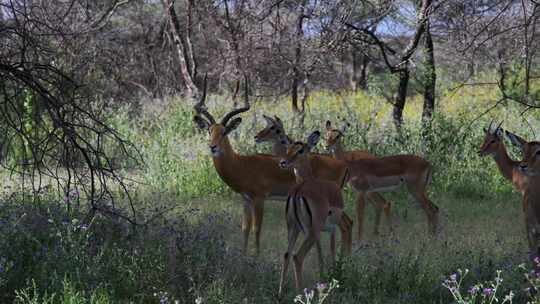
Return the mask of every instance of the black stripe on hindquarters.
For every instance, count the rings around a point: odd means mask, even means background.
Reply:
[[[303,200],[305,207],[310,219],[311,225],[313,228],[313,220],[312,213],[310,209],[309,205],[306,199],[305,198],[305,197],[300,198]]]
[[[345,173],[341,182],[340,188],[342,189],[347,181],[349,177],[349,170],[347,167]]]
[[[306,232],[299,217],[298,212],[297,206],[300,202],[297,196],[294,196],[293,209],[296,220],[300,228],[305,235]]]

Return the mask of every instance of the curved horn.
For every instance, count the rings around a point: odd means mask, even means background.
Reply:
[[[237,109],[234,110],[226,114],[221,121],[221,125],[226,126],[227,122],[234,116],[247,111],[250,109],[248,94],[249,94],[248,89],[248,80],[246,75],[245,77],[245,81],[244,85],[245,93],[244,91],[245,106],[241,108]]]
[[[487,129],[488,132],[491,133],[493,133],[491,131],[492,123],[493,125],[493,120],[491,120],[489,125]]]
[[[207,92],[207,74],[205,74],[203,86],[203,92],[200,101],[194,107],[197,113],[203,114],[209,121],[211,124],[215,124],[216,122],[213,116],[207,111],[205,103]]]
[[[495,130],[496,133],[500,128],[502,125],[504,121],[501,121],[497,126]]]

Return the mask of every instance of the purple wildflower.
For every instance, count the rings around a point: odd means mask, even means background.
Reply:
[[[304,293],[306,297],[307,298],[312,298],[314,295],[314,290],[307,288],[304,289]]]
[[[473,287],[469,288],[468,293],[471,295],[476,295],[479,291],[479,287],[475,286],[471,286]]]
[[[329,284],[323,283],[317,283],[316,286],[317,290],[321,291],[327,289],[328,285]]]
[[[483,289],[483,293],[485,296],[489,296],[493,295],[494,291],[494,289],[492,288],[485,288]]]

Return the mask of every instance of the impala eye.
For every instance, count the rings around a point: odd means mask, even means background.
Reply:
[[[496,142],[494,139],[493,140],[492,139],[490,143],[493,144]]]
[[[540,156],[540,150],[538,150],[535,154],[538,156]]]
[[[275,128],[275,126],[273,126],[269,128],[271,129],[269,130],[274,130]]]
[[[281,132],[278,128],[276,131],[276,134],[280,134]]]
[[[300,149],[298,152],[298,154],[303,154],[304,150],[305,149]]]

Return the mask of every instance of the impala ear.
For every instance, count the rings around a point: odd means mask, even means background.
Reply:
[[[282,128],[283,128],[283,123],[279,117],[275,115],[274,114],[274,119],[277,124]]]
[[[308,150],[311,150],[318,142],[320,138],[320,133],[319,131],[315,131],[308,137],[307,142],[307,146]]]
[[[242,118],[238,117],[229,122],[225,128],[225,132],[224,135],[227,135],[238,127],[242,121]]]
[[[523,148],[526,143],[526,141],[522,138],[521,137],[506,130],[505,133],[507,137],[513,145],[523,150]]]
[[[327,130],[327,131],[331,131],[332,127],[331,121],[327,120],[325,125]]]
[[[210,123],[205,119],[198,115],[195,115],[193,119],[194,121],[201,130],[207,130],[209,129]]]
[[[483,129],[484,133],[488,133],[488,129],[487,129],[484,127]]]

